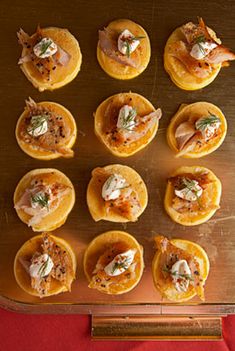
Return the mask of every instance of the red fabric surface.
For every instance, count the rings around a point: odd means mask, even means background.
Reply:
[[[28,315],[11,312],[0,309],[0,351],[48,351],[69,351],[73,350],[86,351],[104,351],[108,350],[115,351],[125,351],[129,350],[142,351],[163,351],[167,350],[178,351],[194,351],[198,350],[203,351],[231,351],[235,350],[235,316],[230,316],[223,320],[224,330],[224,341],[202,342],[194,342],[168,341],[170,342],[155,341],[137,342],[133,341],[129,342],[125,341],[92,341],[90,337],[90,317],[78,315]]]

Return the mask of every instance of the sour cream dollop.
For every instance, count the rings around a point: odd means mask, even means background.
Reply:
[[[49,57],[53,55],[57,52],[58,48],[55,42],[50,38],[42,38],[40,42],[36,44],[33,48],[33,51],[36,56],[40,58],[45,58]]]
[[[190,281],[191,274],[192,274],[190,269],[186,260],[179,260],[175,262],[171,269],[171,274],[176,290],[180,292],[186,292],[188,289]]]
[[[54,265],[54,264],[50,256],[46,253],[45,253],[33,259],[33,260],[29,268],[29,273],[32,278],[40,279],[50,274],[51,271]]]
[[[105,182],[103,185],[102,190],[102,196],[105,201],[114,200],[118,198],[121,194],[121,189],[128,186],[128,185],[125,178],[124,178],[119,174],[112,174]]]
[[[204,127],[206,128],[202,128],[200,127],[203,122],[203,120],[209,118],[207,117],[202,117],[198,119],[195,124],[196,129],[200,130],[205,140],[207,141],[212,138],[215,133],[219,128],[221,124],[221,122],[218,118],[214,123],[208,124]]]
[[[138,39],[133,39],[136,37],[127,29],[126,29],[119,35],[118,40],[118,49],[123,55],[127,55],[128,53],[128,47],[129,49],[129,54],[130,54],[136,50],[140,43],[140,40]],[[128,46],[127,44],[126,42],[128,42]]]
[[[132,131],[135,128],[136,124],[135,118],[137,114],[136,110],[131,106],[127,105],[125,105],[120,108],[118,117],[117,126],[118,129],[124,129],[128,131]]]
[[[213,42],[209,42],[205,41],[204,43],[202,40],[202,42],[194,44],[190,52],[190,55],[194,58],[198,60],[200,60],[206,57],[213,49],[217,47],[217,44]]]
[[[190,183],[190,188],[186,186],[185,188],[179,190],[175,189],[175,195],[185,200],[190,201],[195,201],[202,195],[203,191],[203,190],[199,184],[196,180],[191,180]]]
[[[44,134],[48,131],[48,122],[46,117],[42,115],[34,115],[36,116],[32,116],[29,127],[27,129],[27,133],[34,137],[37,137]]]
[[[136,251],[135,249],[131,249],[129,250],[124,252],[116,256],[115,257],[104,269],[105,273],[110,276],[116,276],[121,274],[127,270],[133,262]]]

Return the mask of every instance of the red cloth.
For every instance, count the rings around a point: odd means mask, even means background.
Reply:
[[[235,316],[229,316],[223,321],[224,327],[224,341],[202,342],[183,342],[179,341],[173,342],[151,341],[137,342],[133,341],[129,342],[125,341],[92,341],[90,337],[90,320],[89,316],[73,315],[29,315],[14,313],[0,309],[0,351],[70,351],[74,350],[79,351],[104,351],[108,350],[115,351],[125,351],[129,350],[142,351],[164,351],[168,350],[177,351],[194,351],[198,350],[203,351],[231,351],[235,350]]]

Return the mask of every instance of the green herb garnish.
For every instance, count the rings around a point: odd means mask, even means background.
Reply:
[[[47,259],[43,264],[42,264],[38,271],[39,274],[41,278],[45,276],[45,273],[49,263],[49,255]]]
[[[47,40],[49,41],[42,41],[40,49],[41,49],[41,51],[39,55],[40,56],[44,55],[45,54],[47,50],[50,46],[52,44],[52,40]]]
[[[43,124],[48,121],[48,116],[46,115],[35,115],[37,116],[32,116],[31,120],[30,125],[27,129],[28,134],[29,133],[32,133],[34,137],[35,130],[39,129],[38,134],[40,134],[43,129]]]
[[[124,40],[124,43],[126,47],[126,55],[129,59],[131,52],[131,42],[143,39],[144,38],[146,37],[142,36],[137,36],[135,37],[129,37]]]
[[[129,266],[130,260],[131,258],[130,257],[126,257],[124,261],[120,262],[115,262],[112,270],[112,274],[118,269],[122,269],[127,270]]]
[[[213,114],[209,111],[208,112],[209,114],[210,115],[205,117],[200,119],[201,120],[196,121],[195,126],[197,130],[204,131],[210,126],[218,122],[220,122],[220,120],[217,116]]]
[[[205,55],[206,52],[205,51],[204,46],[203,48],[202,43],[205,43],[206,41],[206,39],[204,35],[201,35],[199,36],[195,39],[194,44],[197,44],[199,48],[203,55]]]
[[[132,130],[129,125],[130,125],[130,123],[134,121],[136,116],[137,116],[137,112],[136,109],[132,108],[134,109],[130,110],[129,115],[128,113],[127,117],[123,118],[122,123],[123,124],[122,129],[129,130],[127,131],[132,131]]]
[[[39,204],[42,208],[47,207],[48,210],[49,208],[49,202],[48,204],[49,200],[49,196],[46,194],[41,193],[37,193],[37,194],[31,196],[31,199],[34,204]]]
[[[194,280],[191,275],[187,274],[181,274],[176,271],[175,272],[171,272],[171,270],[166,267],[164,267],[163,266],[162,271],[169,273],[171,275],[175,276],[179,276],[180,278],[184,278],[192,281]]]
[[[192,180],[188,178],[183,177],[181,180],[182,181],[182,185],[186,187],[188,189],[188,193],[190,191],[196,196],[198,204],[201,206],[200,201],[200,197],[198,195],[198,190],[195,190],[195,187],[197,184],[195,180]]]

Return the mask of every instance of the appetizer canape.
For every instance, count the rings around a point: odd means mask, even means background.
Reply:
[[[161,236],[157,236],[155,239],[157,250],[152,263],[152,271],[154,283],[156,287],[164,298],[166,298],[174,302],[181,302],[186,301],[192,298],[197,294],[201,300],[205,301],[204,292],[204,285],[209,273],[210,265],[207,254],[202,247],[195,243],[187,240],[179,239],[175,239],[169,240],[165,237]]]
[[[126,293],[134,288],[139,282],[143,273],[144,266],[143,255],[143,248],[134,237],[127,233],[122,231],[108,231],[98,236],[90,243],[85,252],[84,259],[84,271],[89,283],[89,288],[96,289],[101,292],[114,295]]]
[[[128,92],[130,93],[122,93],[114,95],[108,98],[99,105],[95,113],[95,133],[99,139],[108,149],[113,154],[120,157],[129,157],[147,146],[156,135],[160,119],[162,114],[159,107],[156,111],[152,104],[145,98],[139,94]]]
[[[107,74],[114,78],[124,80],[134,78],[143,72],[146,68],[150,60],[151,52],[150,40],[147,33],[141,26],[130,20],[126,19],[120,19],[112,22],[102,30],[99,30],[99,39],[97,49],[97,58],[100,65]]]
[[[69,179],[61,172],[55,169],[46,168],[44,169],[36,169],[29,172],[21,179],[16,188],[14,195],[14,207],[20,219],[35,231],[51,231],[63,225],[74,205],[75,201],[75,193],[73,185]]]
[[[46,160],[54,159],[60,157],[70,158],[74,156],[74,152],[71,148],[75,143],[77,132],[76,123],[71,113],[63,106],[53,102],[44,102],[36,103],[30,97],[26,102],[26,106],[17,123],[16,128],[16,137],[18,144],[23,151],[30,156],[37,159]]]
[[[173,221],[186,226],[191,226],[203,223],[210,219],[220,207],[220,200],[222,191],[221,182],[212,171],[204,167],[198,166],[185,167],[185,166],[177,169],[168,179],[164,202],[165,209],[166,211]]]
[[[31,36],[20,29],[17,34],[19,41],[23,48],[22,55],[18,62],[27,79],[40,91],[57,89],[71,82],[77,75],[80,69],[82,57],[79,45],[76,39],[68,30],[54,27],[42,28],[38,26],[36,33]]]
[[[148,195],[146,185],[138,173],[130,167],[118,164],[108,165],[109,166],[95,168],[92,172],[92,177],[88,185],[87,192],[87,204],[92,217],[95,221],[104,220],[115,222],[132,222],[136,221],[146,208],[148,200]]]
[[[206,156],[214,151],[223,143],[227,130],[227,123],[225,117],[220,109],[216,106],[207,102],[198,102],[188,105],[182,104],[177,112],[172,119],[167,130],[167,140],[169,145],[174,152],[176,152],[176,157],[195,158]]]
[[[173,82],[180,88],[186,90],[195,90],[200,89],[210,84],[216,77],[222,66],[228,66],[228,61],[235,59],[235,54],[221,44],[221,40],[218,39],[214,31],[205,25],[201,17],[199,19],[199,23],[197,24],[190,22],[176,29],[170,36],[166,44],[164,55],[164,65]]]
[[[70,245],[64,240],[48,233],[44,233],[42,234],[31,238],[31,239],[24,243],[17,253],[14,262],[14,272],[15,278],[19,286],[30,295],[38,296],[40,298],[58,294],[62,292],[71,291],[71,284],[75,278],[76,266],[76,257]]]

